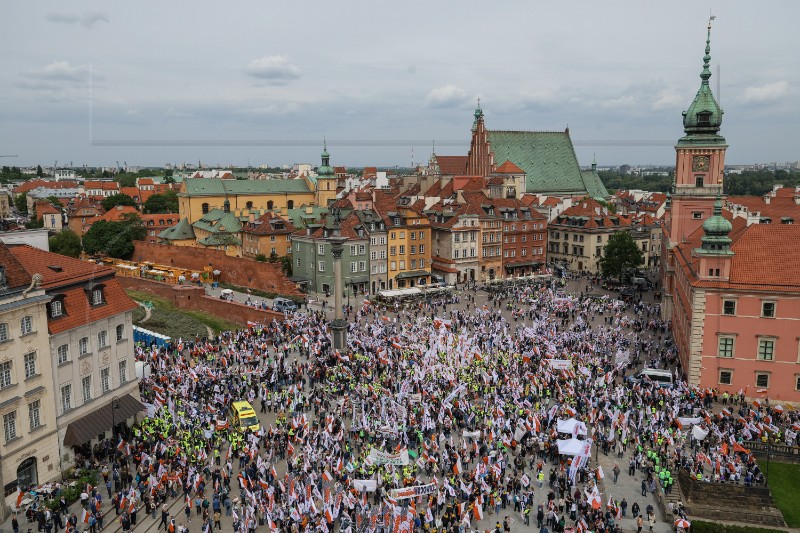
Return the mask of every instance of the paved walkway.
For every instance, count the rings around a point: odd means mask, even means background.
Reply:
[[[606,474],[605,489],[602,493],[602,500],[604,507],[610,495],[615,499],[621,501],[624,497],[628,503],[628,517],[620,521],[624,532],[635,532],[636,528],[630,510],[634,502],[638,502],[643,512],[649,503],[657,509],[657,505],[652,496],[642,497],[640,487],[642,475],[639,471],[632,478],[627,475],[627,466],[630,456],[630,452],[619,462],[622,472],[617,484],[614,484],[612,471],[616,458],[611,455],[606,456],[600,451],[598,458]],[[525,526],[521,515],[510,507],[497,513],[486,507],[485,512],[485,519],[478,524],[481,530],[493,529],[497,521],[501,522],[507,516],[512,520],[512,531],[539,531],[536,527],[535,510],[531,517],[531,526]],[[143,510],[138,513],[137,525],[131,528],[136,533],[148,533],[157,531],[161,515],[155,520],[143,514]],[[118,533],[122,530],[114,511],[107,504],[103,532]],[[178,498],[169,502],[170,514],[176,518],[176,523],[185,522],[185,518],[182,494]],[[533,482],[535,506],[546,503],[548,490],[546,485],[540,490],[537,482]],[[666,533],[674,531],[672,524],[661,521],[660,513],[656,510],[657,523],[654,531],[658,533]],[[586,280],[568,281],[567,291],[578,293],[586,288]],[[275,423],[275,414],[268,413],[264,414],[259,413],[259,418],[264,428]],[[486,292],[481,291],[471,292],[475,297],[477,307],[488,303],[488,296]],[[186,524],[192,533],[201,531],[201,521],[193,513],[191,522]],[[27,524],[23,517],[20,521],[21,533],[28,533],[28,529],[32,529],[32,533],[37,531],[35,523]],[[223,515],[221,523],[223,532],[232,532],[232,519]],[[234,292],[233,297],[234,301],[245,303],[248,293]],[[11,522],[9,518],[0,528],[1,533],[11,533]],[[351,304],[355,308],[360,307],[364,297],[351,298]],[[78,502],[69,507],[80,519],[81,507]],[[207,286],[207,294],[218,297],[221,291]],[[282,476],[286,467],[285,461],[280,461],[277,475]],[[506,311],[504,305],[502,313],[512,322],[510,312]],[[238,490],[232,482],[232,496],[238,496]],[[234,461],[234,480],[238,472],[238,462]],[[463,300],[456,307],[465,308],[467,302]],[[525,469],[530,478],[536,478],[529,469]],[[266,532],[268,528],[261,526],[256,531]],[[546,464],[544,470],[547,474],[552,465]],[[319,309],[318,304],[312,303],[310,309]],[[252,300],[263,301],[263,298],[250,296]],[[310,300],[317,300],[318,296],[311,293]],[[332,311],[328,305],[328,314],[332,317]],[[297,354],[292,354],[291,359],[298,359]],[[463,290],[455,293],[463,297]],[[332,303],[332,298],[327,298],[328,304]],[[644,532],[649,529],[645,525]]]

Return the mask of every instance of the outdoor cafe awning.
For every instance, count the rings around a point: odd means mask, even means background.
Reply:
[[[413,271],[401,272],[394,277],[397,279],[414,278],[421,277],[430,276],[430,272],[423,270],[415,270]]]
[[[129,394],[127,394],[118,398],[118,408],[114,410],[112,419],[111,399],[104,405],[98,409],[70,423],[67,427],[64,438],[64,445],[69,446],[81,445],[92,440],[102,433],[111,429],[114,423],[120,423],[145,409],[142,403]]]

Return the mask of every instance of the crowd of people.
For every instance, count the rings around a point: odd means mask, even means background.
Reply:
[[[657,306],[592,296],[568,293],[556,283],[497,290],[485,305],[477,305],[473,291],[463,293],[458,307],[452,296],[434,299],[403,309],[382,309],[368,302],[352,312],[346,349],[334,349],[325,316],[319,312],[296,313],[283,321],[256,325],[209,339],[179,340],[165,348],[140,347],[138,357],[149,364],[151,374],[140,382],[141,397],[150,410],[146,419],[85,458],[85,467],[101,467],[106,486],[87,491],[86,516],[70,517],[73,522],[96,523],[103,505],[110,502],[126,532],[137,523],[137,511],[153,517],[169,533],[199,526],[202,533],[219,529],[223,515],[231,519],[235,530],[379,532],[509,530],[529,526],[537,531],[614,533],[628,513],[628,500],[614,500],[609,484],[621,474],[617,465],[607,478],[593,457],[613,454],[619,463],[642,476],[642,504],[633,501],[630,512],[641,532],[657,522],[650,495],[658,487],[668,493],[680,468],[705,481],[760,483],[762,471],[742,442],[750,438],[789,438],[800,422],[797,412],[743,401],[684,384],[667,323],[660,319]],[[239,400],[249,401],[262,415],[258,432],[231,424],[230,405]],[[639,365],[674,370],[674,387],[624,379]],[[585,445],[580,452],[561,453],[563,443]],[[559,432],[560,424],[572,421],[572,433]],[[181,513],[167,504],[181,497]]]

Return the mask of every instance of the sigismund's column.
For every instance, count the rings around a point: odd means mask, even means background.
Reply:
[[[344,319],[342,307],[343,284],[342,277],[341,258],[343,250],[343,244],[348,238],[341,236],[339,227],[338,220],[333,229],[333,236],[328,239],[330,243],[333,257],[334,291],[334,318],[331,322],[331,327],[333,339],[333,346],[335,350],[343,351],[346,345],[347,339],[347,321]]]

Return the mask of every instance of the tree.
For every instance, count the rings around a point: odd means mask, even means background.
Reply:
[[[118,182],[121,187],[136,187],[137,178],[140,177],[136,174],[131,174],[123,172],[115,175],[114,180]]]
[[[292,276],[293,272],[293,268],[292,259],[290,256],[281,256],[280,259],[281,267],[284,274],[288,276]]]
[[[132,215],[120,221],[107,221],[101,220],[93,224],[83,238],[83,246],[86,253],[91,255],[100,254],[105,254],[111,257],[129,259],[133,253],[134,249],[133,241],[143,239],[146,235],[146,231],[137,215]]]
[[[42,178],[44,175],[43,169],[42,169],[41,165],[37,165],[37,168],[36,173],[37,177]]]
[[[81,239],[75,232],[69,229],[64,229],[59,233],[58,233],[49,239],[49,247],[51,252],[71,257],[78,258],[81,252]]]
[[[23,193],[15,197],[14,202],[14,206],[18,212],[24,215],[28,215],[27,198],[27,194]]]
[[[131,206],[136,207],[136,204],[133,198],[125,194],[119,193],[107,197],[102,200],[101,204],[103,208],[107,211],[112,210],[115,206],[119,205],[126,206]]]
[[[172,170],[166,172],[170,172],[170,174],[166,175],[163,181],[164,184],[174,184],[175,180],[172,174]]]
[[[255,256],[255,260],[259,262],[266,262],[268,257],[263,254],[260,253]]]
[[[603,250],[603,255],[600,261],[602,272],[605,277],[621,279],[622,275],[626,269],[635,268],[644,263],[644,256],[631,235],[629,231],[620,231],[610,236]]]
[[[178,197],[175,191],[170,190],[162,194],[155,194],[149,197],[145,202],[143,206],[143,212],[147,214],[157,214],[178,213]]]

